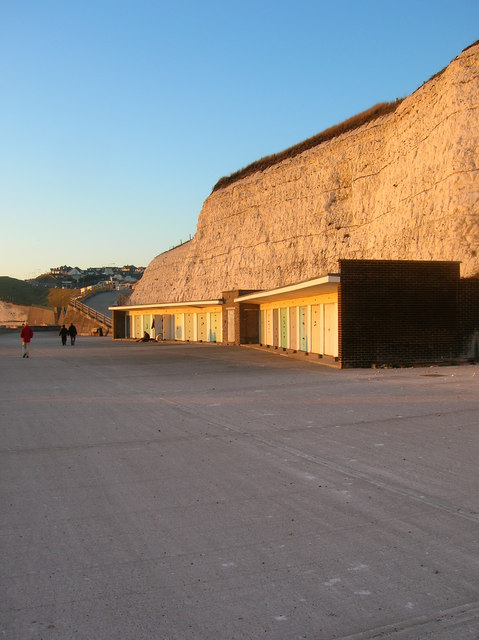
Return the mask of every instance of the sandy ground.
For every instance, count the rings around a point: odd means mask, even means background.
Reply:
[[[169,345],[113,342],[108,338],[79,338],[77,345],[62,347],[57,335],[41,333],[34,336],[30,360],[22,359],[17,334],[0,335],[0,449],[2,564],[0,575],[0,636],[10,640],[49,639],[193,640],[324,639],[457,640],[479,637],[479,478],[477,460],[479,445],[479,370],[477,366],[341,371],[252,350],[209,345]]]

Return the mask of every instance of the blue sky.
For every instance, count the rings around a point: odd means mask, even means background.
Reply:
[[[0,0],[0,274],[23,279],[36,276],[55,266],[147,265],[156,255],[194,235],[201,207],[217,180],[266,155],[281,151],[377,103],[408,95],[479,37],[479,4],[476,0],[377,1],[243,0],[239,1],[87,0]]]

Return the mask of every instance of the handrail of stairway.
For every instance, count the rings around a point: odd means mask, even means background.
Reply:
[[[111,283],[103,283],[81,288],[81,292],[72,299],[79,300],[86,299],[90,296],[99,293],[103,291],[109,291],[113,290],[115,286]]]
[[[77,298],[72,298],[69,304],[90,317],[109,327],[112,327],[112,319],[98,311],[84,304]]]

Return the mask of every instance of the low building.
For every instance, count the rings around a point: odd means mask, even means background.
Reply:
[[[148,305],[125,306],[109,307],[112,312],[113,327],[112,331],[114,339],[122,339],[126,338],[141,339],[146,331],[152,338],[158,340],[172,340],[198,342],[222,342],[223,338],[222,329],[222,306],[225,301],[220,300],[196,301],[176,303],[160,303]]]
[[[240,345],[255,344],[284,353],[299,353],[342,367],[392,366],[464,360],[477,360],[479,356],[479,278],[460,279],[460,262],[425,261],[339,260],[339,272],[267,291],[224,291],[221,299],[213,300],[112,307],[114,338],[141,338],[145,331],[158,340],[198,341]]]

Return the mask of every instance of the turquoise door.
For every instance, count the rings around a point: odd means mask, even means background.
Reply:
[[[143,332],[147,331],[146,332],[151,335],[151,316],[149,315],[144,315],[142,316],[143,320]]]
[[[302,351],[308,352],[309,348],[308,342],[307,323],[307,307],[302,305],[299,309],[300,348],[301,352]]]
[[[209,342],[221,342],[222,338],[221,326],[221,322],[222,314],[219,312],[210,312],[210,325],[209,338]]]
[[[286,348],[288,347],[288,308],[281,308],[280,311],[281,338],[281,347]]]
[[[290,337],[290,345],[289,343],[290,348],[295,350],[298,349],[298,337],[297,332],[298,328],[298,324],[297,307],[291,307],[289,310]]]

